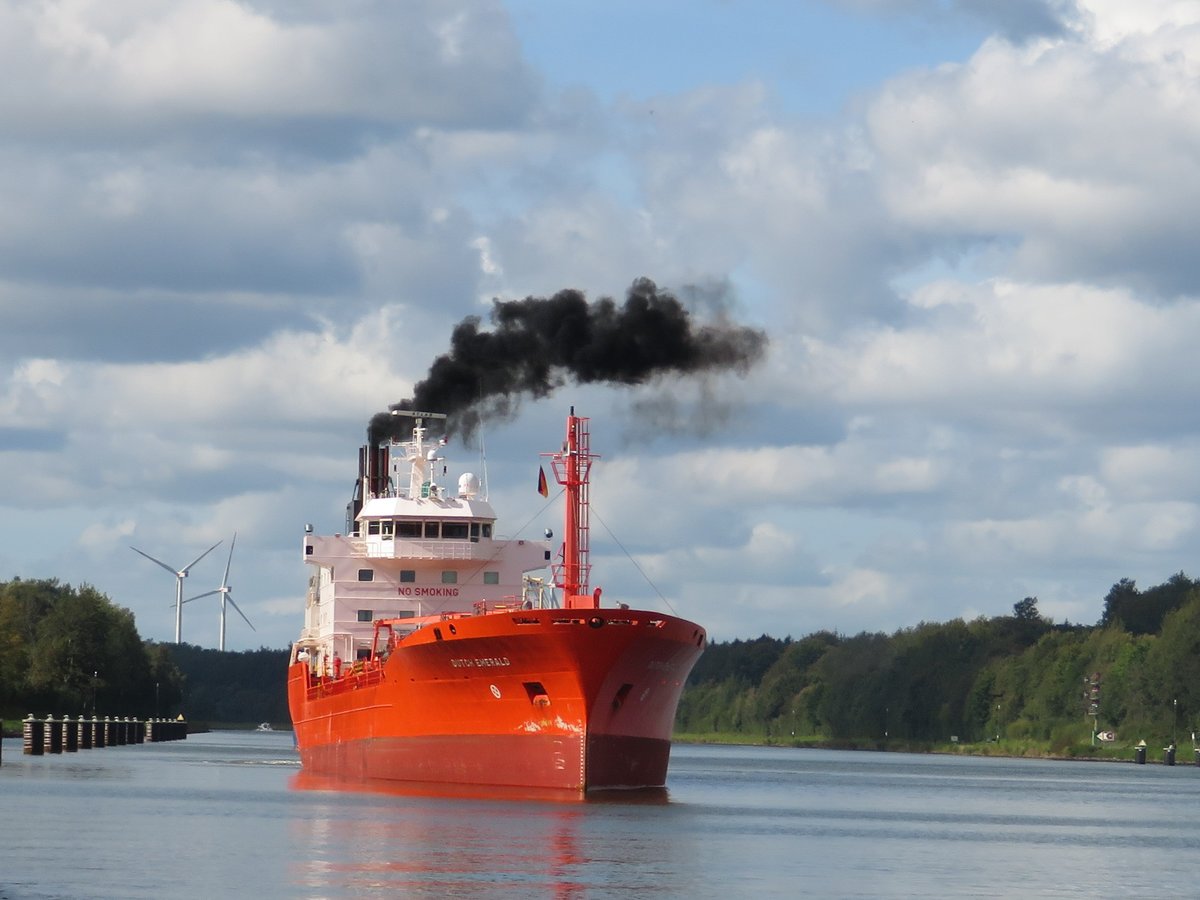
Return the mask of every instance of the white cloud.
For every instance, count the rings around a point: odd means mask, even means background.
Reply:
[[[1164,28],[1135,38],[1118,28],[1113,48],[1097,48],[1084,33],[1018,47],[1002,41],[987,42],[968,62],[900,78],[885,87],[869,110],[868,121],[883,195],[891,215],[950,247],[963,241],[991,242],[1011,249],[1011,258],[1000,257],[1014,276],[1058,281],[1082,277],[1118,279],[1170,295],[1197,280],[1180,233],[1197,196],[1197,98],[1191,89],[1200,52],[1200,33]]]
[[[1200,449],[1195,446],[1194,439],[1181,444],[1171,443],[1110,446],[1099,455],[1098,472],[1115,496],[1135,501],[1164,501],[1180,496],[1195,496],[1200,486]]]
[[[1147,0],[1134,4],[1126,3],[1121,0],[1075,0],[1080,14],[1078,25],[1103,48],[1131,37],[1166,36],[1200,23],[1200,10],[1192,0]]]
[[[9,410],[10,421],[63,432],[71,455],[88,461],[84,496],[102,496],[135,487],[156,494],[180,489],[180,480],[202,473],[228,473],[248,466],[287,475],[326,470],[320,459],[331,441],[320,433],[321,423],[338,422],[353,429],[410,388],[418,364],[392,353],[409,325],[398,308],[383,307],[344,331],[330,327],[318,333],[280,333],[260,346],[228,356],[199,361],[129,365],[30,361],[23,364],[0,398],[0,410]],[[80,495],[81,486],[70,479],[55,480],[48,474],[61,463],[46,456],[33,464],[54,488],[38,480],[8,480],[0,498],[11,503],[66,502]]]
[[[100,558],[117,552],[121,545],[134,533],[136,523],[131,519],[125,519],[118,522],[108,524],[102,523],[94,523],[84,528],[79,537],[79,546],[93,558]]]
[[[66,0],[52,4],[6,5],[0,12],[9,64],[24,71],[23,90],[0,93],[0,108],[19,132],[77,131],[80,124],[99,125],[105,114],[135,129],[153,119],[180,122],[194,116],[276,120],[291,117],[399,123],[418,116],[438,122],[515,112],[529,96],[528,80],[498,4],[483,2],[448,10],[435,3],[409,4],[402,13],[381,2],[306,9],[296,4],[285,16],[263,3],[235,3],[228,0]],[[48,93],[60,102],[50,108],[38,102]]]
[[[1169,403],[1148,404],[1137,410],[1125,409],[1130,397],[1156,392],[1179,401],[1197,386],[1186,362],[1200,330],[1200,304],[1186,300],[1167,306],[1148,305],[1124,290],[1101,289],[1081,284],[1043,285],[995,281],[971,285],[941,281],[915,291],[912,306],[926,313],[905,326],[863,329],[841,342],[806,341],[799,370],[805,396],[831,394],[849,407],[878,413],[901,404],[958,422],[984,421],[998,427],[1109,431],[1115,423],[1092,416],[1099,409],[1114,416],[1135,414],[1141,424],[1156,430],[1169,430],[1178,415]]]

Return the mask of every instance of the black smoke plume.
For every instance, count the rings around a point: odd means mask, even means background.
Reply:
[[[568,288],[551,297],[493,302],[491,330],[481,330],[479,317],[468,317],[453,329],[450,351],[434,360],[427,376],[414,387],[414,396],[391,407],[448,414],[446,434],[458,432],[469,438],[481,421],[512,416],[524,397],[543,398],[568,382],[639,385],[665,375],[689,375],[730,370],[742,375],[764,355],[768,339],[763,331],[726,322],[696,324],[683,304],[669,291],[660,291],[652,280],[641,278],[631,284],[622,307],[606,296],[590,304],[582,292]],[[411,434],[411,419],[385,411],[372,418],[369,430],[370,443]]]

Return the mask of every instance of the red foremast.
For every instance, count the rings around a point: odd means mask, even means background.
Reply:
[[[590,569],[589,554],[589,480],[592,460],[597,457],[590,452],[590,435],[587,417],[576,416],[573,406],[567,420],[567,432],[562,451],[549,455],[557,482],[564,487],[566,497],[564,521],[564,536],[560,563],[554,567],[554,584],[563,591],[563,606],[568,609],[594,609],[599,607],[601,591],[598,587],[592,595],[588,593]]]

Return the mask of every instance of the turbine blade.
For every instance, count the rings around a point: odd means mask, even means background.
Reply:
[[[250,626],[252,630],[256,630],[250,621],[237,605],[234,601],[231,595],[227,594],[227,598],[230,604],[246,622]]]
[[[222,541],[219,541],[206,550],[195,559],[180,570],[182,572],[186,574],[190,568],[200,561],[205,556],[222,543]]]
[[[235,530],[233,537],[221,585],[223,587],[228,587],[228,579],[231,563],[234,547],[236,543],[237,532]]]
[[[188,598],[183,601],[184,603],[189,602],[196,599],[200,599],[208,596],[220,593],[220,589],[216,589]]]
[[[170,572],[173,575],[178,576],[178,572],[174,569],[165,563],[136,548],[131,546],[130,549],[146,558]]]

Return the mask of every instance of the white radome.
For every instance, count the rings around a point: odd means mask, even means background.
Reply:
[[[463,473],[458,480],[458,493],[460,497],[473,498],[478,495],[480,488],[480,482],[478,477],[472,473]]]

